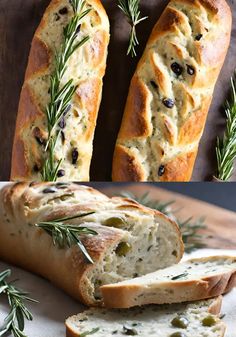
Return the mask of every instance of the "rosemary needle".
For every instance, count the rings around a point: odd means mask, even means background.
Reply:
[[[224,181],[228,181],[231,177],[233,173],[234,168],[234,164],[236,157],[236,71],[233,78],[232,76],[231,80],[231,99],[227,101],[225,106],[226,122],[226,130],[224,134],[223,139],[217,138],[217,145],[216,149],[217,163],[218,168],[217,177],[220,180]]]
[[[118,2],[118,6],[125,15],[131,27],[130,37],[129,42],[128,50],[127,51],[127,55],[131,54],[132,57],[135,57],[137,55],[136,51],[136,47],[140,44],[137,37],[136,26],[143,21],[147,19],[147,17],[141,17],[141,13],[139,8],[140,0],[119,0]]]
[[[70,249],[73,245],[77,245],[89,263],[93,263],[93,261],[82,242],[80,239],[80,235],[95,235],[99,234],[95,231],[86,227],[78,226],[65,223],[65,222],[73,219],[85,217],[89,215],[94,214],[94,212],[90,212],[88,213],[80,214],[69,217],[62,218],[49,221],[43,221],[35,225],[46,231],[52,238],[54,246],[58,246],[60,248],[64,248],[69,247]]]
[[[0,336],[9,335],[7,334],[12,333],[16,337],[27,337],[24,332],[25,323],[25,319],[30,321],[34,318],[31,313],[25,305],[25,301],[32,302],[38,302],[30,298],[29,298],[27,293],[14,286],[13,282],[7,282],[7,278],[11,275],[11,270],[6,270],[0,273],[0,294],[4,294],[7,296],[9,305],[10,307],[10,311],[6,318],[5,318],[3,327],[0,330]]]

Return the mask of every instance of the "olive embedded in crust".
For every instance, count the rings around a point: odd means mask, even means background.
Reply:
[[[125,256],[131,249],[131,245],[129,243],[125,242],[121,242],[121,244],[120,242],[116,249],[116,254],[119,256]]]
[[[174,102],[171,98],[164,98],[162,101],[165,106],[170,109],[173,108],[175,103]]]
[[[79,154],[77,148],[74,148],[72,151],[72,164],[75,165],[77,163]]]
[[[181,75],[183,71],[183,67],[179,64],[176,62],[175,62],[171,64],[171,68],[174,73],[178,76],[179,76]]]
[[[172,334],[168,337],[187,337],[185,333],[181,332],[176,332]]]
[[[59,171],[58,169],[57,177],[60,177],[58,178],[65,176],[65,170],[61,169]]]
[[[106,220],[105,219],[104,225],[109,227],[122,228],[123,228],[126,223],[124,219],[120,217],[112,217],[110,218]]]
[[[76,31],[77,36],[80,32],[81,28],[81,24],[79,24],[76,30]]]
[[[165,166],[163,165],[161,165],[158,170],[158,176],[161,176],[159,177],[163,176],[163,175],[165,172]]]
[[[215,325],[216,323],[216,319],[212,316],[210,315],[206,317],[202,320],[202,325],[205,326],[210,327]]]
[[[69,8],[65,7],[59,10],[59,14],[63,15],[68,14],[68,9]]]
[[[180,317],[178,316],[174,318],[171,322],[172,326],[179,328],[186,329],[189,323],[189,321],[184,317]]]
[[[187,73],[192,76],[193,74],[194,76],[195,70],[192,66],[188,65],[187,66]]]
[[[46,139],[45,139],[43,134],[39,127],[35,127],[33,130],[33,135],[35,138],[38,144],[41,145],[45,146],[46,144]]]
[[[56,190],[53,188],[52,188],[48,187],[50,188],[45,188],[42,192],[45,194],[56,193]]]
[[[155,90],[156,88],[157,90],[158,86],[154,80],[151,80],[150,83]]]
[[[203,36],[202,34],[198,34],[195,38],[196,41],[200,41]]]

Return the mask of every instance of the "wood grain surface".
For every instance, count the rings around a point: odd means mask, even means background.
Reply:
[[[116,0],[104,0],[103,2],[109,16],[111,25],[111,40],[109,51],[108,64],[104,84],[103,98],[99,115],[94,144],[94,153],[91,168],[91,181],[109,181],[111,177],[111,168],[114,146],[119,128],[127,96],[129,84],[139,58],[141,55],[151,30],[167,3],[167,0],[141,0],[142,13],[150,18],[142,23],[138,30],[140,45],[138,51],[138,57],[134,59],[126,56],[129,28],[123,16],[118,9]],[[0,0],[0,123],[0,180],[8,180],[10,171],[11,153],[19,96],[24,77],[30,45],[34,32],[39,23],[45,9],[50,0]],[[236,5],[235,0],[228,0],[233,12],[234,19],[231,44],[224,67],[216,87],[213,103],[209,112],[207,124],[201,144],[193,176],[194,181],[210,180],[216,169],[215,148],[216,136],[222,134],[225,125],[222,105],[229,92],[229,80],[236,65]],[[236,171],[232,179],[236,181]]]
[[[176,202],[172,205],[173,210],[177,210],[174,215],[181,220],[185,220],[191,217],[197,219],[204,216],[207,229],[201,232],[209,236],[205,241],[207,248],[232,249],[236,249],[236,213],[196,199],[195,199],[173,192],[168,191],[159,187],[151,186],[147,184],[131,184],[122,188],[118,185],[114,185],[111,187],[101,189],[101,191],[110,196],[117,195],[124,189],[140,196],[149,191],[149,197],[163,202],[174,201]]]

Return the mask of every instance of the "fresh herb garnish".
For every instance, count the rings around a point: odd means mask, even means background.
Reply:
[[[139,8],[140,0],[119,0],[118,2],[118,6],[125,15],[131,27],[130,37],[128,51],[127,50],[127,55],[131,54],[132,57],[135,57],[137,55],[136,52],[136,48],[139,44],[138,38],[137,37],[136,26],[147,18],[148,17],[141,17],[141,13]]]
[[[90,331],[85,331],[84,333],[80,334],[80,337],[84,337],[90,335],[91,335],[99,331],[101,329],[99,328],[95,328]]]
[[[222,139],[221,140],[218,136],[217,141],[216,153],[217,159],[217,167],[218,169],[216,178],[223,181],[228,181],[231,177],[233,173],[234,168],[234,164],[236,157],[236,71],[234,77],[231,78],[231,99],[226,101],[225,107],[226,121],[226,130]]]
[[[54,245],[60,248],[64,248],[68,247],[70,248],[74,245],[78,246],[85,257],[89,261],[87,262],[93,263],[93,261],[82,242],[79,237],[82,235],[95,235],[99,234],[95,231],[86,227],[78,227],[78,226],[65,223],[65,222],[73,219],[85,217],[95,213],[93,211],[88,213],[80,214],[69,217],[62,218],[50,221],[44,221],[35,225],[40,228],[41,228],[47,232],[52,238]]]
[[[175,214],[178,210],[172,210],[171,206],[176,202],[174,200],[164,203],[159,200],[149,198],[149,193],[146,193],[140,196],[135,195],[132,193],[125,191],[120,194],[121,196],[132,199],[145,206],[159,211],[174,219],[178,224],[182,234],[182,238],[185,245],[185,251],[190,252],[195,249],[200,248],[205,246],[203,239],[204,240],[206,236],[202,234],[199,234],[199,230],[206,229],[205,221],[204,217],[199,217],[201,218],[194,220],[191,216],[188,220],[183,221],[177,218]]]
[[[71,107],[71,100],[77,88],[72,79],[67,81],[63,86],[62,83],[62,79],[67,69],[68,60],[75,51],[89,40],[88,36],[84,37],[82,40],[78,41],[77,40],[81,20],[90,12],[90,9],[84,10],[85,2],[84,0],[70,0],[70,3],[73,9],[74,15],[68,24],[64,29],[63,34],[63,41],[60,50],[56,52],[55,61],[55,69],[50,80],[50,87],[49,91],[50,95],[50,101],[46,109],[48,136],[45,148],[46,156],[41,173],[42,181],[56,181],[58,176],[58,172],[63,159],[56,159],[54,153],[57,142],[61,134],[61,130],[59,124],[61,120],[67,114]]]
[[[6,270],[0,273],[0,294],[4,294],[7,296],[9,305],[10,307],[10,311],[4,321],[4,324],[2,328],[0,328],[0,336],[7,335],[11,333],[16,337],[27,337],[24,332],[25,323],[25,319],[32,321],[33,317],[31,313],[25,305],[25,302],[38,302],[30,298],[29,298],[27,293],[14,286],[13,282],[7,282],[7,278],[11,275],[11,270]]]
[[[171,280],[177,280],[188,276],[188,273],[183,273],[181,274],[180,274],[171,278]]]
[[[154,199],[150,199],[149,194],[149,192],[142,194],[144,195],[139,196],[132,193],[128,191],[122,191],[120,194],[121,197],[132,199],[145,206],[159,211],[164,213],[169,216],[171,216],[172,215],[170,206],[175,203],[175,200],[164,203],[159,200]]]

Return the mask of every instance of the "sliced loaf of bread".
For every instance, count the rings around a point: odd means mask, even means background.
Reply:
[[[8,185],[0,191],[0,259],[21,267],[38,274],[49,280],[75,298],[90,306],[103,305],[99,286],[118,282],[141,276],[177,263],[183,255],[183,245],[180,231],[176,223],[160,212],[144,207],[131,199],[123,198],[110,198],[94,189],[74,183],[17,183]],[[62,249],[53,243],[51,236],[44,230],[34,225],[54,220],[69,218],[65,223],[69,225],[86,227],[95,230],[98,235],[82,235],[80,239],[94,263],[87,260],[78,245]],[[91,214],[78,218],[78,214]]]
[[[236,257],[219,256],[192,259],[146,275],[114,284],[101,286],[101,290],[105,306],[111,308],[126,308],[148,304],[155,304],[176,303],[206,299],[221,295],[232,289],[236,284]]]
[[[66,321],[66,337],[83,337],[91,335],[95,337],[123,337],[126,335],[147,337],[151,336],[160,337],[224,337],[225,328],[225,324],[219,319],[217,315],[220,311],[221,305],[221,297],[218,298],[189,304],[185,303],[181,304],[156,306],[152,305],[146,307],[123,310],[115,309],[111,310],[105,309],[91,309],[75,316],[70,317]]]

